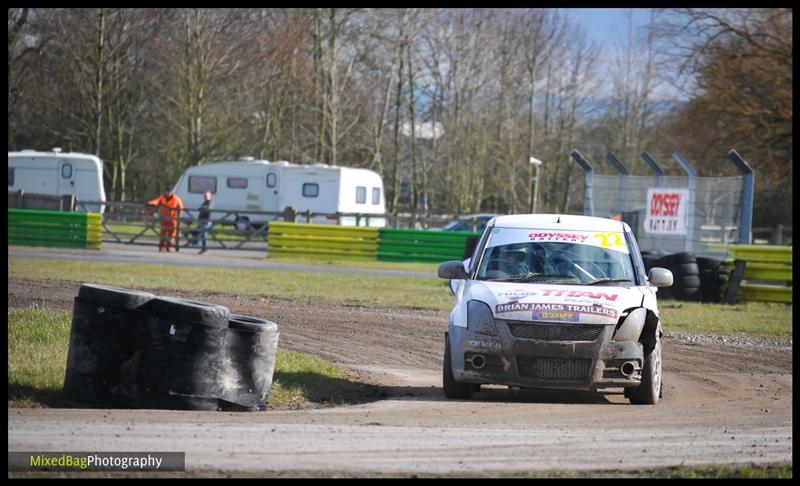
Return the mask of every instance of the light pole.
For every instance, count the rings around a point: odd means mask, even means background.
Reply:
[[[535,214],[538,189],[538,181],[539,169],[543,162],[535,157],[531,156],[529,160],[530,164],[533,166],[535,173],[531,177],[531,199],[530,204],[531,210],[531,214]]]

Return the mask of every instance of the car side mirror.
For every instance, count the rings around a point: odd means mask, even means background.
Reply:
[[[460,279],[450,279],[449,283],[451,294],[455,296],[457,293],[458,287],[462,280]],[[466,272],[469,273],[469,269],[471,258],[466,258],[468,259],[463,260],[463,266]]]
[[[658,287],[668,287],[672,286],[673,282],[673,275],[671,271],[664,268],[654,267],[649,270],[648,279],[651,285]]]
[[[438,278],[449,279],[467,279],[468,277],[466,270],[465,270],[463,261],[459,260],[452,260],[440,264],[437,271]]]

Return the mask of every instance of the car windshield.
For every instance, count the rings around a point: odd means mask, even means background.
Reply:
[[[477,280],[528,282],[542,282],[589,285],[615,282],[634,283],[634,272],[630,256],[622,233],[570,232],[557,232],[495,228],[487,243],[477,274]]]

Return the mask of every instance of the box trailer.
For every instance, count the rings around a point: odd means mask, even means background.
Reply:
[[[312,217],[311,223],[337,223],[336,213],[351,213],[385,215],[385,199],[382,179],[376,172],[365,169],[343,167],[320,164],[306,165],[292,164],[286,161],[272,162],[261,160],[244,159],[239,161],[214,162],[190,167],[176,183],[174,191],[183,201],[187,209],[196,209],[202,204],[204,191],[210,191],[214,196],[214,209],[236,211],[283,212],[288,206],[298,212],[310,211],[329,215]],[[239,226],[265,223],[271,220],[280,219],[280,215],[269,215],[250,213],[231,215],[216,212],[212,219],[223,217]],[[385,217],[369,217],[369,226],[385,227]],[[356,216],[342,216],[341,225],[355,226],[358,222]],[[367,226],[366,218],[362,217],[358,225]]]
[[[100,159],[94,155],[79,153],[62,153],[57,147],[50,152],[42,152],[31,150],[24,150],[17,152],[8,152],[8,192],[16,192],[20,190],[26,193],[56,196],[73,195],[77,201],[90,201],[99,203],[83,205],[89,212],[104,212],[106,197],[103,185],[103,165]]]

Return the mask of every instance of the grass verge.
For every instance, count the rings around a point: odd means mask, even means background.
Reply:
[[[363,268],[372,269],[429,272],[432,277],[436,275],[438,264],[434,263],[408,262],[391,262],[364,260],[349,260],[340,258],[325,256],[268,256],[267,260],[270,261],[290,263],[322,265],[346,268]]]
[[[428,278],[321,273],[264,269],[236,269],[217,267],[180,267],[151,264],[65,261],[9,257],[8,276],[35,279],[53,279],[82,282],[89,282],[141,289],[168,288],[166,289],[212,291],[243,295],[260,295],[339,304],[348,303],[397,307],[447,309],[452,300],[446,281],[434,277]]]
[[[741,303],[736,305],[710,304],[691,302],[664,301],[659,303],[660,316],[662,320],[664,328],[671,331],[675,330],[699,333],[708,333],[724,335],[746,334],[763,337],[787,340],[792,338],[792,309],[791,305],[776,303],[753,302]]]
[[[333,304],[352,304],[442,310],[451,310],[453,299],[445,281],[437,278],[425,278],[358,275],[258,269],[236,269],[205,267],[193,268],[160,265],[98,262],[93,263],[9,257],[8,277],[36,279],[54,279],[81,282],[92,282],[139,289],[154,289],[159,288],[221,292],[242,295],[259,295]],[[667,330],[726,335],[744,334],[785,340],[792,339],[792,306],[786,304],[751,302],[732,306],[721,304],[706,304],[666,300],[659,303],[663,325]]]
[[[71,325],[71,312],[29,308],[25,309],[9,309],[8,314],[8,407],[61,407],[71,405],[62,396],[63,385]],[[341,368],[321,358],[279,348],[269,401],[270,408],[297,408],[312,405],[332,406],[345,402],[354,394],[358,384],[348,381],[346,372]]]

